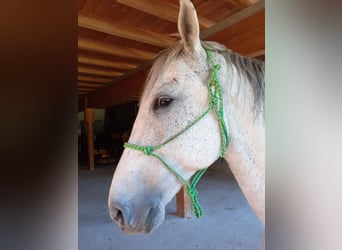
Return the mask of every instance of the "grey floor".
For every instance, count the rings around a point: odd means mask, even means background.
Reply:
[[[83,169],[79,169],[79,250],[107,250],[111,249],[130,250],[151,250],[158,249],[162,250],[207,249],[257,250],[262,248],[263,227],[249,206],[235,180],[233,176],[222,171],[212,170],[208,171],[198,184],[199,199],[204,211],[204,215],[200,220],[193,216],[189,219],[183,219],[176,216],[176,204],[174,199],[166,206],[166,217],[164,223],[150,234],[138,235],[126,235],[122,233],[117,225],[112,222],[108,214],[107,199],[110,184],[114,169],[113,165],[96,166],[93,172]]]

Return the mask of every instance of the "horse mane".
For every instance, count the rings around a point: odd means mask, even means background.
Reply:
[[[217,52],[223,55],[229,66],[229,63],[233,64],[236,68],[239,74],[247,78],[251,86],[253,92],[254,100],[254,110],[256,113],[263,112],[264,110],[265,83],[264,77],[265,67],[263,62],[254,58],[245,57],[227,48],[223,45],[215,42],[202,41],[202,46],[206,49],[212,50]]]
[[[256,113],[263,112],[264,110],[265,83],[264,78],[264,64],[262,61],[252,58],[245,57],[231,50],[226,48],[225,46],[215,42],[201,41],[202,47],[209,50],[218,52],[223,55],[228,65],[233,64],[236,68],[239,74],[243,77],[247,77],[253,91],[254,99],[254,110]],[[157,57],[152,67],[151,68],[144,86],[144,91],[142,97],[150,91],[156,81],[158,75],[157,73],[162,71],[170,62],[177,59],[181,57],[185,57],[184,49],[184,45],[179,42],[177,44],[162,51]],[[147,89],[146,86],[148,82],[152,82]]]

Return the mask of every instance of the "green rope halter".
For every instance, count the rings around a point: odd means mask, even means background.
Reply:
[[[141,152],[148,156],[152,156],[158,159],[179,179],[185,184],[187,188],[187,192],[190,198],[193,209],[197,218],[201,217],[203,215],[203,211],[198,201],[196,185],[207,169],[207,168],[202,169],[197,172],[193,177],[190,183],[186,180],[173,168],[158,154],[155,151],[159,149],[182,134],[198,122],[205,116],[213,109],[217,115],[220,131],[221,140],[221,144],[220,157],[224,158],[228,143],[229,136],[227,127],[224,120],[222,87],[219,82],[217,74],[221,67],[219,64],[215,64],[213,59],[212,52],[206,49],[206,51],[212,70],[209,81],[208,85],[209,99],[209,106],[205,112],[204,112],[192,122],[180,131],[162,143],[158,145],[154,146],[142,146],[130,143],[125,143],[124,147],[136,150]]]

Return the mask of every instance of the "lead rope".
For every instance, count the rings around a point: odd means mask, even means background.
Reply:
[[[182,134],[198,122],[213,109],[217,115],[220,131],[221,140],[221,144],[220,157],[224,158],[227,147],[229,135],[228,134],[228,130],[224,120],[223,103],[223,99],[222,88],[219,82],[217,74],[221,67],[222,66],[218,64],[214,64],[213,56],[210,50],[206,50],[212,70],[209,81],[208,85],[209,97],[209,106],[206,111],[197,118],[183,129],[162,143],[158,145],[154,146],[142,146],[130,143],[125,143],[124,147],[139,151],[143,153],[148,156],[152,156],[158,159],[179,179],[185,184],[187,188],[187,192],[190,198],[193,210],[197,218],[200,218],[203,214],[203,210],[198,200],[198,193],[196,189],[196,185],[205,172],[206,172],[207,168],[202,169],[196,172],[192,179],[190,183],[186,180],[173,168],[158,154],[154,152],[154,151],[159,149]]]

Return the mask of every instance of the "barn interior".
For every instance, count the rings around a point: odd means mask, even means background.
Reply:
[[[219,163],[215,164],[199,183],[199,198],[205,211],[204,217],[200,219],[191,216],[191,207],[177,197],[166,207],[166,218],[164,224],[150,235],[125,235],[111,220],[108,213],[107,200],[110,182],[123,149],[123,144],[127,139],[138,111],[138,103],[148,71],[158,53],[176,43],[178,37],[177,25],[179,6],[179,0],[78,0],[78,147],[79,169],[79,249],[257,249],[261,249],[263,230],[262,226],[250,208],[228,167]],[[201,33],[201,39],[218,42],[230,49],[244,56],[265,60],[265,1],[258,0],[192,0],[198,15]]]

